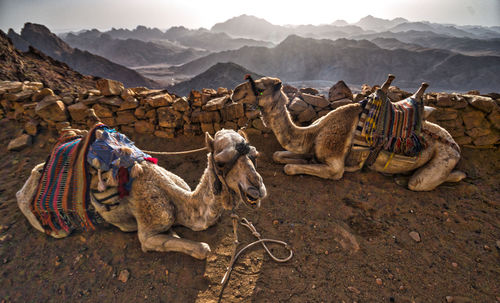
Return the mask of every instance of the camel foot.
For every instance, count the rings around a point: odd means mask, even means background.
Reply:
[[[308,164],[310,159],[313,157],[310,155],[297,154],[287,151],[278,151],[273,154],[273,161],[280,164]]]
[[[456,170],[451,172],[445,181],[446,182],[458,182],[466,178],[466,174],[465,173],[461,171]]]
[[[407,187],[409,182],[409,176],[395,176],[394,178],[394,182],[398,185],[403,187]]]

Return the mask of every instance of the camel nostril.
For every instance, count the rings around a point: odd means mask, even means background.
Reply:
[[[246,193],[247,197],[251,199],[252,200],[256,200],[260,198],[260,191],[255,187],[251,186],[247,188]]]

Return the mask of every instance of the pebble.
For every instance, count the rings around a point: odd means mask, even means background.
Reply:
[[[4,234],[6,235],[0,236],[0,243],[3,242],[7,241],[11,239],[12,239],[12,235],[8,234]]]
[[[121,282],[126,283],[128,280],[130,276],[130,272],[126,269],[121,271],[120,272],[118,278]]]
[[[61,263],[62,261],[61,257],[57,256],[56,255],[54,263],[57,268]]]
[[[413,231],[409,233],[409,235],[414,241],[419,242],[421,241],[421,238],[419,233],[415,231]]]
[[[356,294],[360,294],[361,293],[357,288],[350,286],[346,288],[351,292]]]
[[[167,270],[165,270],[165,274],[168,279],[169,271]]]
[[[452,266],[456,268],[458,267],[458,264],[456,262],[452,262]]]
[[[273,220],[273,225],[275,225],[275,226],[279,224],[279,221],[277,220]]]
[[[496,243],[497,248],[500,249],[500,240],[497,240]]]
[[[383,283],[382,279],[378,278],[377,277],[376,282],[378,285],[382,285]]]

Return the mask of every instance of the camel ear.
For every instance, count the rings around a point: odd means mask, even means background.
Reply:
[[[242,129],[240,129],[236,132],[240,135],[245,139],[245,141],[249,142],[248,136],[244,130]]]
[[[214,149],[213,144],[214,139],[211,136],[208,132],[205,132],[205,140],[207,149],[209,152],[213,152]]]

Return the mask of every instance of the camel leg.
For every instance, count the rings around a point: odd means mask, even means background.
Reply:
[[[303,174],[316,176],[321,178],[328,179],[338,180],[342,178],[344,171],[344,163],[343,159],[330,159],[326,161],[329,164],[307,164],[303,165],[299,164],[289,164],[285,165],[284,170],[286,174],[291,175]]]
[[[169,235],[163,234],[159,234],[148,236],[143,233],[139,233],[139,238],[144,252],[150,251],[169,252],[180,252],[191,256],[198,259],[205,259],[211,251],[209,245],[206,243],[193,241],[176,237],[176,234]]]
[[[460,172],[451,172],[460,159],[460,155],[450,147],[437,150],[433,158],[425,165],[416,171],[410,178],[408,185],[408,189],[415,191],[429,191],[434,189],[441,184],[449,180],[451,181],[460,179],[460,176],[463,180],[464,174]]]
[[[278,151],[273,154],[273,159],[276,163],[285,164],[308,164],[310,159],[313,157],[311,155],[303,154],[298,154],[288,151]]]
[[[30,176],[20,191],[16,192],[16,196],[19,208],[23,214],[34,228],[40,232],[45,233],[45,229],[43,228],[41,224],[31,210],[31,202],[35,194],[42,171],[45,163],[41,163],[34,167],[32,171]],[[64,231],[60,231],[56,232],[52,231],[48,234],[55,238],[61,238],[65,237],[69,235],[69,233]]]

